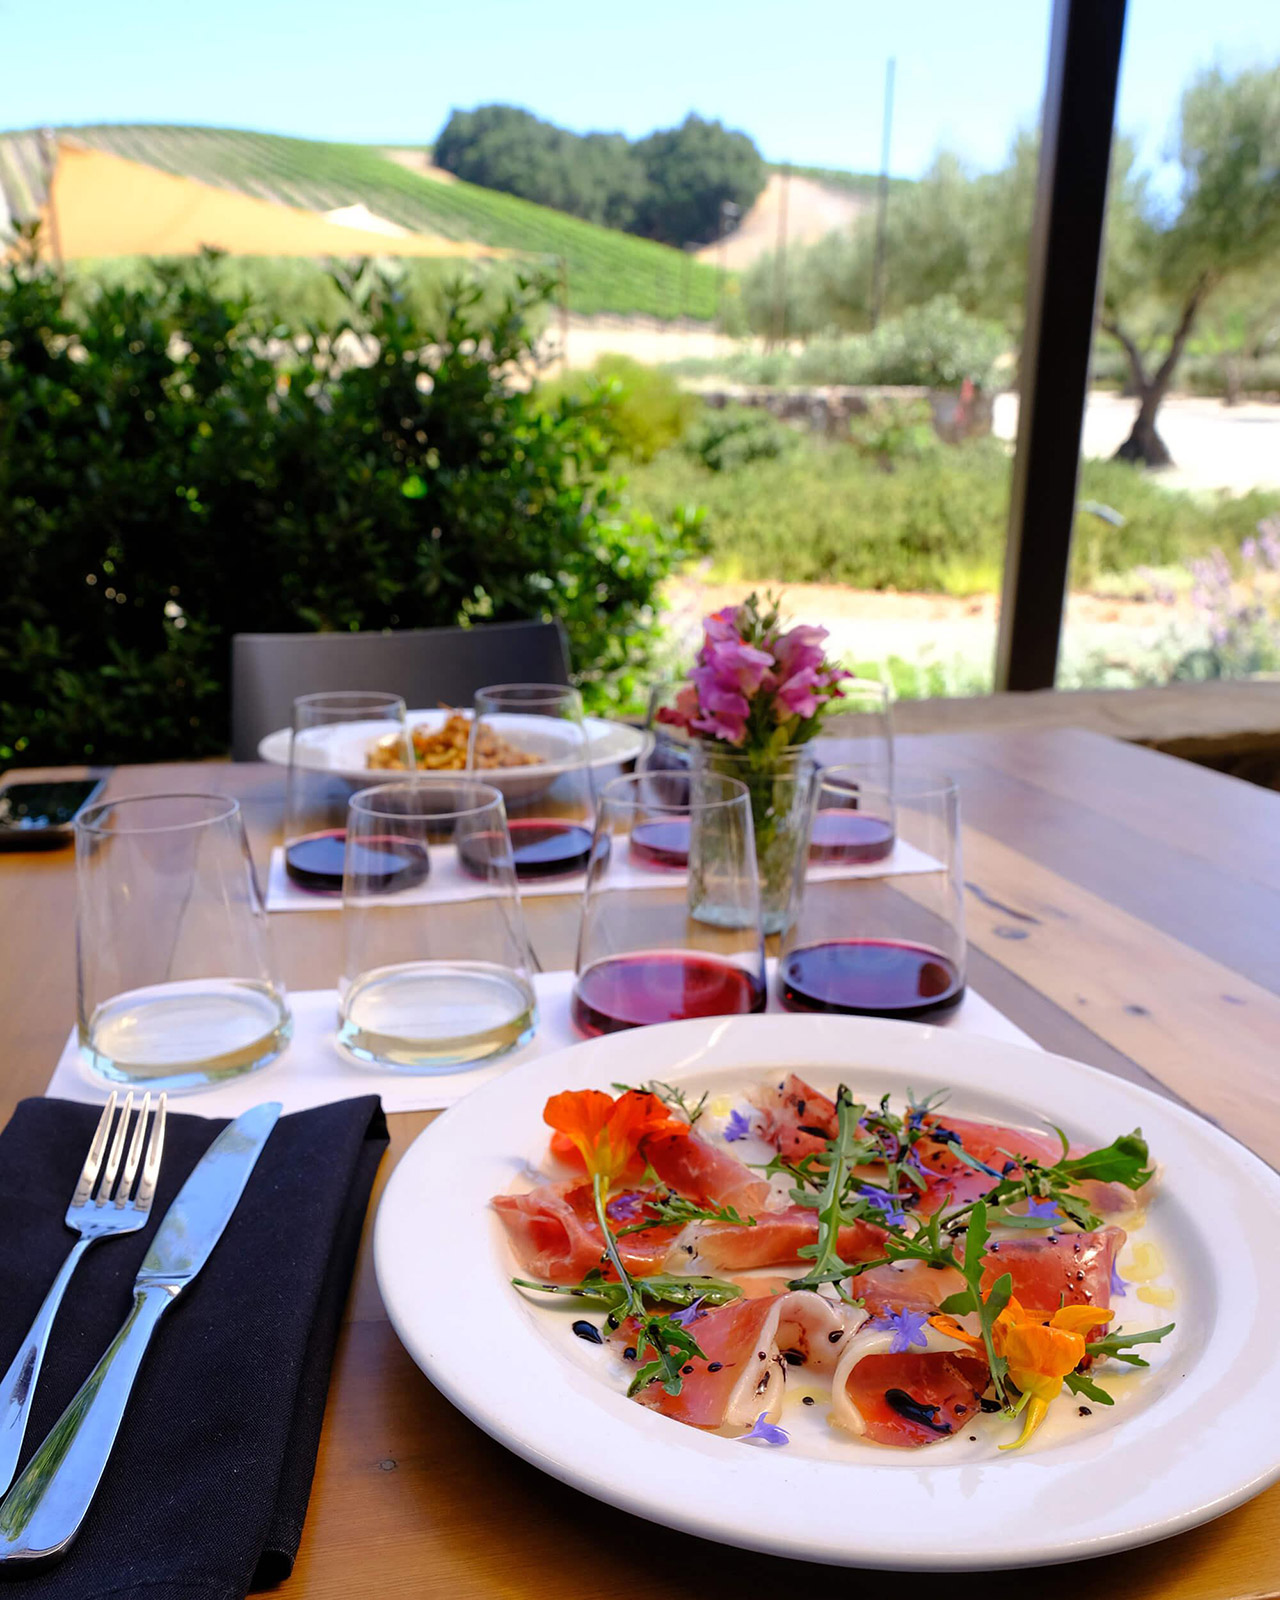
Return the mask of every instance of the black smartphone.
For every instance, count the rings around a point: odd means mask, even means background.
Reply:
[[[0,782],[0,850],[30,850],[56,847],[72,838],[72,822],[77,813],[98,795],[106,781],[102,776],[83,779],[28,781],[13,779]]]

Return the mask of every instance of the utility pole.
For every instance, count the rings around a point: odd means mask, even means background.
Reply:
[[[782,168],[780,181],[777,238],[774,262],[774,281],[773,338],[775,344],[784,345],[787,337],[786,263],[789,187],[792,167],[786,162]]]
[[[883,307],[890,155],[895,71],[895,58],[888,58],[885,83],[881,170],[878,198],[870,325],[873,330],[878,324]]]

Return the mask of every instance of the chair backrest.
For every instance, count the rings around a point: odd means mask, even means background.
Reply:
[[[293,700],[301,694],[341,690],[383,690],[402,695],[410,709],[429,709],[441,704],[469,707],[477,688],[508,682],[569,683],[568,643],[560,623],[555,621],[505,623],[381,633],[335,633],[238,634],[232,642],[232,760],[256,761],[259,742],[267,733],[291,725]]]

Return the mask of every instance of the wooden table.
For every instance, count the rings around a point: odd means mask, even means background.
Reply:
[[[956,772],[962,783],[972,985],[1045,1046],[1150,1086],[1192,1105],[1274,1164],[1280,1164],[1280,796],[1093,733],[1057,730],[924,736],[900,740],[903,757]],[[457,1414],[414,1367],[386,1323],[374,1282],[367,1233],[337,1360],[303,1549],[294,1575],[281,1592],[290,1600],[434,1594],[514,1600],[713,1600],[768,1592],[856,1592],[857,1576],[739,1552],[646,1524],[564,1487],[515,1458]],[[0,857],[0,1010],[9,1025],[1,1110],[43,1090],[74,1015],[73,864],[66,853]],[[1141,1551],[1014,1578],[1040,1597],[1200,1600],[1280,1594],[1280,1485],[1219,1521]],[[117,769],[109,794],[199,789],[232,793],[241,799],[260,869],[279,830],[284,774],[265,766],[204,764]],[[339,918],[330,912],[274,918],[285,981],[293,988],[329,987],[337,977]],[[531,929],[545,967],[571,965],[576,905],[560,897],[528,901]],[[393,1143],[381,1180],[430,1115],[392,1116]],[[931,1579],[868,1577],[897,1594],[924,1593]],[[989,1594],[998,1577],[946,1582],[948,1593]]]

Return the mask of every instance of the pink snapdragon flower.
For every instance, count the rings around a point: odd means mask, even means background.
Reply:
[[[828,630],[819,626],[800,624],[779,635],[773,644],[773,651],[778,665],[780,678],[784,681],[796,673],[808,670],[816,673],[824,664],[823,642],[828,638]]]
[[[731,678],[726,682],[712,665],[699,665],[690,672],[690,679],[697,692],[700,715],[691,721],[690,726],[695,731],[707,733],[737,745],[744,738],[750,707],[746,697]]]
[[[792,674],[779,685],[774,696],[775,716],[779,722],[794,715],[806,720],[814,716],[827,697],[818,695],[819,680],[817,672],[811,668],[805,668]]]
[[[718,683],[727,689],[731,687],[745,695],[753,695],[776,664],[774,658],[768,651],[754,647],[736,636],[729,640],[708,643],[700,653],[699,661],[702,668],[713,672]]]

